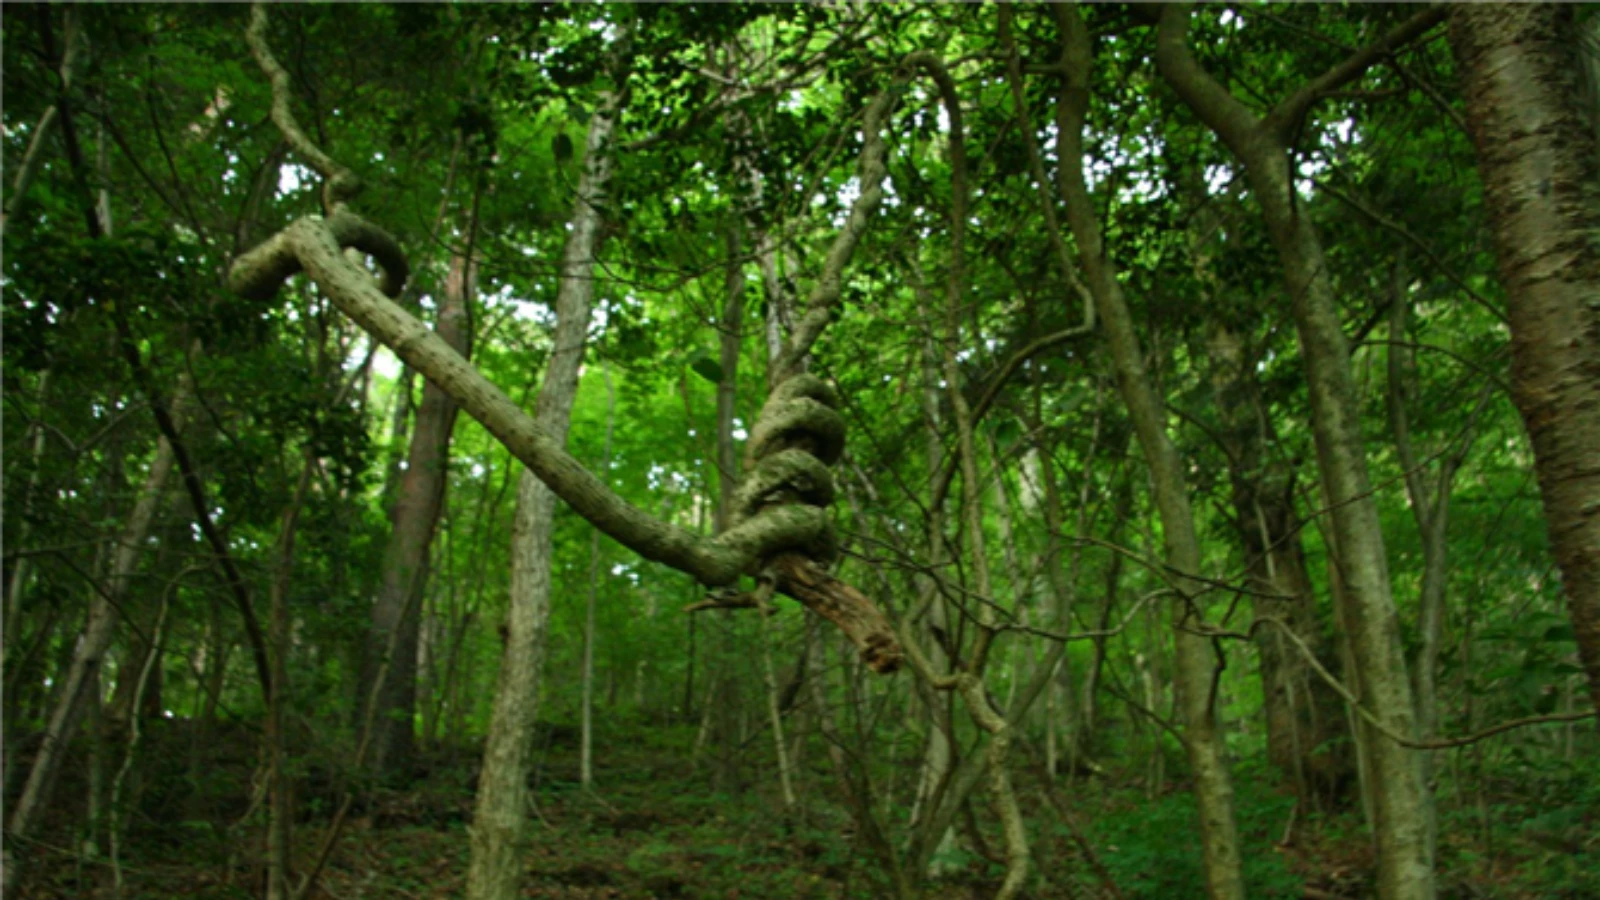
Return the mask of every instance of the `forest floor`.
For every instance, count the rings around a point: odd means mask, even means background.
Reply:
[[[524,897],[551,900],[874,898],[885,894],[844,810],[831,799],[836,784],[822,757],[802,773],[808,803],[799,815],[784,815],[770,766],[746,763],[738,789],[712,791],[708,761],[689,766],[683,734],[641,729],[628,741],[606,741],[597,754],[594,793],[579,788],[577,751],[565,728],[544,739],[532,783],[538,814],[530,823]],[[82,800],[57,803],[42,839],[26,849],[27,876],[18,897],[34,900],[137,900],[180,897],[201,900],[261,897],[264,880],[261,803],[249,803],[254,758],[246,735],[216,741],[196,770],[191,742],[174,734],[153,737],[144,784],[120,854],[121,891],[103,841],[92,859],[74,832],[84,820]],[[373,789],[353,804],[346,826],[310,900],[439,900],[463,896],[477,755],[466,748],[427,755],[415,782],[403,790]],[[1371,895],[1372,852],[1355,812],[1327,818],[1296,816],[1291,800],[1247,777],[1240,780],[1239,818],[1252,897],[1364,898]],[[1192,805],[1179,784],[1161,794],[1098,788],[1074,792],[1070,802],[1089,845],[1128,898],[1200,897],[1198,859],[1194,835]],[[1600,898],[1594,835],[1600,812],[1575,808],[1565,811],[1569,844],[1552,844],[1540,833],[1507,836],[1487,860],[1451,814],[1443,818],[1441,898],[1525,900]],[[1032,824],[1034,862],[1050,883],[1034,883],[1029,898],[1107,897],[1076,842],[1051,810],[1039,781],[1021,772],[1018,789]],[[295,836],[297,865],[302,871],[315,858],[340,797],[324,770],[307,767]],[[1002,869],[977,854],[958,850],[942,859],[948,872],[928,900],[975,900],[992,896]],[[80,776],[63,779],[60,796],[83,798],[86,784]]]

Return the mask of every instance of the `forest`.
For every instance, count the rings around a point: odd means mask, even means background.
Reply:
[[[1514,900],[1600,898],[1600,6],[1573,4],[812,3],[328,4],[6,3],[3,18],[3,720],[3,895],[41,900],[459,898],[1107,898]]]

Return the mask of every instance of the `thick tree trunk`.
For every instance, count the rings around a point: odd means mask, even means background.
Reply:
[[[449,445],[458,407],[448,394],[431,382],[426,381],[392,515],[392,530],[382,563],[380,587],[372,609],[372,623],[366,645],[357,695],[363,707],[359,722],[370,720],[364,705],[372,701],[377,674],[387,666],[382,686],[377,686],[369,743],[369,764],[373,772],[397,776],[409,767],[414,750],[414,717],[420,602],[426,579],[430,549],[448,481]],[[475,266],[458,254],[452,259],[434,331],[465,358],[470,353],[469,308],[475,288]],[[393,659],[384,659],[392,645]]]
[[[519,895],[522,872],[521,839],[527,817],[530,752],[549,613],[555,494],[531,471],[522,472],[512,535],[512,570],[506,642],[477,794],[466,895],[469,900],[511,900]],[[565,443],[586,340],[594,290],[595,259],[602,240],[601,208],[612,170],[613,134],[624,95],[607,92],[590,120],[584,161],[558,286],[554,345],[536,405],[536,422],[555,442]]]
[[[1148,465],[1165,543],[1165,558],[1175,573],[1172,609],[1175,653],[1173,677],[1197,801],[1207,895],[1214,900],[1244,897],[1239,841],[1234,819],[1232,786],[1222,731],[1210,689],[1218,664],[1209,639],[1196,632],[1203,623],[1203,610],[1193,606],[1203,587],[1187,575],[1200,572],[1201,556],[1181,460],[1167,432],[1165,407],[1151,383],[1114,264],[1104,249],[1102,230],[1084,179],[1082,137],[1089,98],[1088,85],[1093,56],[1087,29],[1076,7],[1057,7],[1065,82],[1057,110],[1061,188],[1084,275],[1099,314],[1121,392]]]
[[[1577,6],[1556,4],[1462,4],[1452,12],[1451,37],[1463,81],[1489,221],[1494,233],[1500,277],[1507,295],[1512,335],[1513,396],[1530,434],[1554,558],[1559,566],[1592,701],[1600,708],[1600,239],[1600,110],[1583,107],[1585,63],[1578,44]]]

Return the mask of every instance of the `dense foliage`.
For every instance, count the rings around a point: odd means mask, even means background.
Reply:
[[[366,184],[353,206],[405,248],[413,276],[396,302],[431,324],[460,292],[472,364],[531,414],[547,364],[588,154],[613,154],[591,279],[595,293],[567,450],[622,498],[661,521],[710,536],[729,498],[719,479],[762,414],[775,335],[791,334],[863,189],[864,110],[886,96],[886,178],[808,368],[837,390],[848,434],[831,513],[841,550],[833,570],[882,610],[933,670],[976,676],[971,691],[913,667],[878,676],[828,622],[785,598],[747,610],[687,575],[641,557],[558,504],[530,768],[534,822],[522,845],[528,896],[991,896],[1018,867],[1002,792],[1012,792],[1032,855],[1024,896],[1201,897],[1207,887],[1186,695],[1217,717],[1244,888],[1255,897],[1365,897],[1380,889],[1369,754],[1383,740],[1350,701],[1379,691],[1352,641],[1334,502],[1294,282],[1245,165],[1158,69],[1156,8],[877,4],[327,5],[273,7],[267,32],[306,134]],[[8,817],[49,752],[61,757],[27,826],[7,820],[8,885],[30,897],[271,895],[282,865],[312,897],[460,896],[475,792],[507,638],[521,461],[469,414],[446,427],[440,505],[412,584],[414,700],[383,710],[415,743],[373,764],[372,672],[386,645],[372,610],[395,552],[411,445],[424,433],[424,379],[301,277],[264,302],[227,289],[232,261],[302,216],[327,214],[322,177],[269,115],[273,88],[246,45],[244,5],[13,5],[4,18],[4,766]],[[1293,206],[1318,236],[1355,396],[1392,611],[1417,718],[1407,753],[1424,774],[1441,896],[1576,897],[1600,894],[1600,745],[1511,369],[1509,309],[1453,50],[1444,26],[1428,28],[1317,95],[1287,134]],[[1418,14],[1405,5],[1237,4],[1197,8],[1185,38],[1203,67],[1257,116]],[[1167,471],[1137,422],[1126,361],[1106,341],[1106,290],[1116,288],[1177,464]],[[1184,640],[1213,660],[1208,684],[1183,686]],[[586,135],[608,102],[620,109],[610,144],[586,151]],[[1189,504],[1181,527],[1160,494],[1169,477]],[[1067,152],[1080,145],[1087,193],[1073,196]],[[1199,541],[1192,571],[1173,552],[1191,526]],[[1010,780],[1002,791],[980,771],[991,752]],[[1074,58],[1071,21],[1085,28],[1092,57]],[[594,776],[578,774],[591,726]]]

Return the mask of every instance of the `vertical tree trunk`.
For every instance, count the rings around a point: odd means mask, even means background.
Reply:
[[[1282,621],[1321,659],[1327,658],[1327,637],[1318,621],[1313,589],[1300,536],[1301,523],[1294,504],[1294,470],[1286,460],[1270,458],[1265,412],[1255,376],[1255,355],[1246,351],[1242,337],[1219,324],[1213,325],[1207,346],[1221,423],[1220,438],[1229,457],[1233,514],[1247,566],[1246,580],[1254,594],[1251,600],[1255,617]],[[1350,776],[1351,758],[1338,738],[1345,734],[1339,697],[1312,672],[1306,659],[1278,627],[1257,628],[1269,762],[1295,785],[1297,797],[1308,806],[1319,798],[1329,799]]]
[[[289,900],[292,896],[292,870],[293,786],[288,772],[286,728],[289,701],[288,656],[291,648],[288,600],[299,517],[310,485],[315,459],[309,445],[302,457],[302,465],[291,500],[281,515],[279,532],[273,555],[273,575],[269,593],[268,643],[271,654],[271,684],[264,737],[268,762],[267,900]]]
[[[521,474],[512,537],[512,571],[506,639],[476,800],[466,895],[469,900],[510,900],[519,895],[523,864],[521,842],[528,806],[527,776],[548,619],[555,496],[530,470]],[[536,421],[554,440],[565,442],[587,335],[594,290],[595,259],[602,240],[602,211],[613,162],[613,133],[627,89],[603,94],[590,121],[585,154],[558,285],[554,346],[536,405]],[[627,59],[627,33],[622,34],[614,49],[617,60]]]
[[[713,534],[719,534],[731,524],[733,497],[739,483],[739,463],[732,434],[745,307],[743,269],[739,259],[743,243],[740,223],[733,221],[728,226],[723,308],[718,319],[720,377],[716,386],[715,464],[717,471],[717,496],[712,525]],[[734,720],[743,710],[740,681],[727,670],[735,655],[730,648],[733,624],[729,611],[720,612],[721,624],[715,631],[719,652],[714,655],[712,702],[707,711],[715,746],[712,771],[714,789],[727,792],[741,756],[738,749],[742,744]],[[740,129],[744,123],[733,120],[729,128]],[[766,628],[764,620],[757,627]]]
[[[0,678],[4,685],[0,698],[0,774],[0,785],[11,786],[13,773],[13,729],[17,716],[16,697],[20,671],[31,654],[24,654],[19,661],[17,640],[22,620],[21,612],[31,573],[31,558],[25,555],[16,559],[4,583],[3,621],[0,625]],[[16,520],[18,524],[11,546],[26,548],[29,538],[29,527],[34,499],[38,489],[46,436],[42,421],[30,423],[31,432],[25,442],[29,445],[30,462]],[[36,389],[39,401],[37,409],[42,417],[49,395],[50,370],[46,369],[39,377]]]
[[[372,721],[368,759],[373,772],[393,776],[408,769],[414,750],[413,720],[416,694],[416,668],[421,599],[426,581],[430,549],[448,481],[449,444],[458,409],[456,403],[434,383],[426,381],[393,511],[391,536],[382,561],[379,591],[372,608],[372,623],[366,644],[358,692],[363,709],[358,722]],[[453,256],[434,331],[464,357],[470,353],[469,310],[475,290],[475,265],[458,254]],[[374,694],[375,681],[387,662],[383,683]],[[364,707],[376,695],[376,707],[370,718]],[[392,645],[394,658],[384,659]]]
[[[929,859],[950,848],[951,833],[947,826],[937,834],[926,834],[926,823],[934,818],[945,793],[953,766],[953,732],[948,695],[920,682],[915,686],[921,702],[927,734],[908,828],[913,836],[908,856],[911,864],[919,865],[915,845],[927,845]],[[940,402],[938,353],[930,303],[918,280],[916,284],[918,291],[918,313],[923,326],[921,338],[921,393],[927,470],[931,481],[943,468],[945,460]],[[924,574],[918,578],[917,611],[926,610],[924,619],[909,624],[917,630],[917,640],[929,647],[929,660],[937,671],[947,671],[951,666],[942,635],[950,634],[945,604],[934,579]],[[935,570],[947,559],[943,506],[933,506],[928,509],[927,537],[929,568]],[[922,869],[912,874],[918,879],[939,874],[935,869]]]
[[[596,529],[592,535],[590,551],[591,563],[589,587],[586,599],[582,657],[581,688],[581,721],[580,784],[586,789],[593,789],[593,733],[592,714],[594,686],[594,649],[596,638],[595,622],[597,597],[601,566],[600,532]],[[606,431],[601,462],[598,468],[599,477],[609,480],[615,413],[615,394],[608,367],[602,367],[602,374],[607,394],[607,410]]]
[[[38,489],[40,462],[43,458],[46,434],[42,422],[36,421],[29,425],[29,435],[25,442],[29,445],[28,477],[21,494],[20,509],[16,510],[18,526],[12,541],[13,547],[26,548],[34,499]],[[23,555],[14,562],[4,584],[4,633],[0,635],[0,661],[9,659],[19,624],[22,604],[30,574],[30,557]],[[41,417],[48,403],[51,372],[47,369],[39,375],[36,388],[39,412]]]
[[[0,237],[4,234],[9,224],[25,204],[27,195],[43,161],[45,149],[59,126],[61,118],[59,105],[50,105],[41,116],[31,133],[29,143],[20,165],[16,166],[12,193],[0,215]],[[78,24],[77,10],[67,6],[64,18],[64,38],[57,70],[62,93],[71,89],[79,55]]]
[[[171,444],[163,437],[158,440],[156,452],[132,510],[118,536],[112,557],[109,577],[102,592],[92,594],[86,624],[78,640],[71,664],[47,724],[42,743],[22,791],[11,811],[6,830],[11,842],[30,838],[38,812],[49,803],[64,751],[81,723],[89,687],[96,682],[105,653],[113,637],[117,620],[117,606],[126,593],[137,566],[175,460]],[[3,864],[3,885],[6,892],[14,891],[20,867],[9,851],[9,841]],[[190,387],[184,377],[173,401],[171,417],[181,428]]]
[[[1380,521],[1364,454],[1359,399],[1331,280],[1319,237],[1294,189],[1287,140],[1321,91],[1332,90],[1362,72],[1383,53],[1418,36],[1438,21],[1439,10],[1424,10],[1286,99],[1261,120],[1200,67],[1188,45],[1189,7],[1171,6],[1163,10],[1157,41],[1157,67],[1180,96],[1244,164],[1246,176],[1280,260],[1306,371],[1319,469],[1337,547],[1352,657],[1363,684],[1363,702],[1393,733],[1415,734],[1413,699],[1393,601]],[[1427,821],[1427,789],[1418,752],[1376,734],[1363,722],[1361,729],[1368,732],[1378,855],[1378,894],[1385,900],[1430,900],[1435,896],[1434,853]]]
[[[1506,290],[1512,335],[1513,396],[1530,434],[1554,558],[1560,570],[1592,701],[1600,707],[1600,241],[1600,110],[1581,105],[1581,99],[1594,93],[1578,43],[1577,6],[1473,4],[1454,7],[1450,35],[1463,80],[1501,281]]]
[[[1086,280],[1102,322],[1105,339],[1112,356],[1118,384],[1149,467],[1165,543],[1165,558],[1177,574],[1174,585],[1178,595],[1172,604],[1175,650],[1173,677],[1198,806],[1207,895],[1214,900],[1244,897],[1240,851],[1233,810],[1233,793],[1226,752],[1211,689],[1218,662],[1209,640],[1194,632],[1204,618],[1191,599],[1201,595],[1201,584],[1186,576],[1200,572],[1200,552],[1181,461],[1167,433],[1165,409],[1150,380],[1115,268],[1104,248],[1102,232],[1084,177],[1082,137],[1088,105],[1092,51],[1087,28],[1075,6],[1058,6],[1057,18],[1061,33],[1064,81],[1057,107],[1061,191]]]
[[[130,730],[128,743],[123,760],[112,782],[109,799],[110,818],[108,831],[109,859],[113,874],[114,896],[120,898],[124,886],[120,862],[120,847],[122,830],[130,815],[124,813],[123,787],[136,759],[142,734],[140,717],[136,715],[130,718]],[[165,640],[165,628],[172,593],[170,589],[163,596],[148,644],[148,650],[136,677],[131,679],[135,685],[131,707],[136,710],[142,706],[143,692],[154,672],[160,668],[160,661]],[[136,799],[127,805],[137,806]]]

